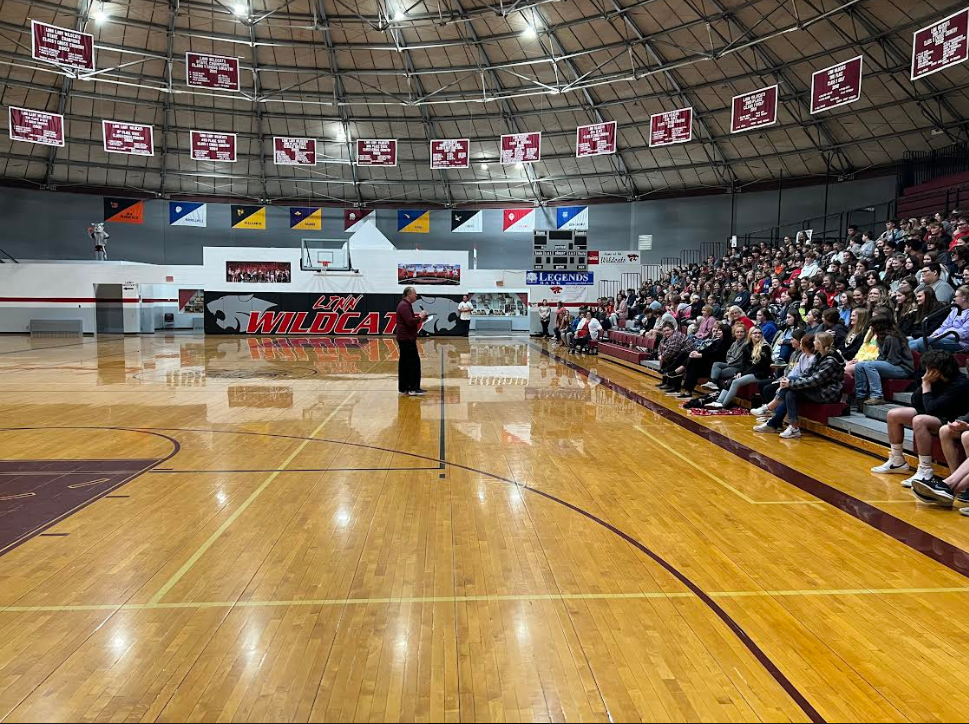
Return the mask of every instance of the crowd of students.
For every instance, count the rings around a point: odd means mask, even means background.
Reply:
[[[959,364],[969,349],[969,221],[961,212],[899,222],[889,220],[881,234],[849,226],[846,239],[835,241],[785,237],[779,247],[757,246],[734,249],[722,258],[673,270],[657,281],[620,293],[615,300],[602,300],[593,317],[655,339],[662,378],[660,388],[688,405],[719,409],[729,407],[743,388],[755,384],[759,392],[756,433],[777,433],[784,439],[799,438],[798,409],[806,403],[849,402],[860,410],[885,403],[885,380],[908,380],[915,391],[911,406],[892,409],[888,415],[892,449],[889,461],[871,470],[877,474],[906,473],[905,483],[922,501],[951,506],[956,502],[969,506],[969,383]],[[944,480],[933,473],[931,447],[939,437],[952,474]],[[902,454],[905,427],[913,428],[920,465],[912,472]],[[571,330],[560,308],[555,330]]]

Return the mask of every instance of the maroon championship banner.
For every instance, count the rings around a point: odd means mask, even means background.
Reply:
[[[650,147],[664,146],[690,142],[692,138],[693,107],[651,115],[650,120],[650,130],[649,143]]]
[[[470,168],[470,140],[466,139],[434,139],[430,141],[430,168],[435,170],[457,168]]]
[[[965,61],[969,56],[969,8],[951,15],[931,25],[916,31],[913,37],[911,80],[915,81]]]
[[[357,157],[356,166],[383,166],[392,167],[397,165],[397,139],[357,139],[356,144]]]
[[[65,146],[64,115],[14,107],[8,107],[9,136],[11,140],[28,142],[38,144],[61,147]]]
[[[812,75],[810,106],[810,113],[813,114],[855,102],[860,98],[862,78],[863,56],[858,56],[852,59],[818,71]]]
[[[32,37],[32,59],[78,70],[94,71],[95,67],[93,35],[44,23],[31,19]]]
[[[186,82],[188,86],[193,87],[234,91],[240,91],[240,64],[237,58],[206,54],[186,52]]]
[[[218,132],[190,130],[190,141],[191,159],[197,161],[235,162],[237,158],[236,153],[237,149],[236,134]]]
[[[396,327],[396,309],[401,298],[399,294],[367,294],[242,291],[206,291],[204,295],[204,324],[206,334],[321,336],[326,335],[350,336],[359,335],[392,335]],[[457,306],[462,296],[423,294],[414,307],[429,314],[421,327],[422,334],[447,336],[462,335]]]
[[[520,163],[534,163],[541,160],[541,132],[527,132],[523,133],[501,135],[500,141],[500,165],[510,165]]]
[[[731,133],[736,133],[772,125],[777,122],[778,98],[778,86],[776,85],[733,97],[732,102]]]
[[[153,126],[142,124],[102,120],[103,146],[105,152],[145,156],[154,156],[153,133]]]
[[[274,164],[279,165],[310,166],[315,166],[317,162],[317,140],[313,138],[287,137],[274,137]]]
[[[615,153],[617,148],[617,123],[613,121],[576,127],[576,157],[588,157]]]

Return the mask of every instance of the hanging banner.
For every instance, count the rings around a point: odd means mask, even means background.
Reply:
[[[344,233],[353,233],[368,225],[376,225],[376,215],[373,209],[344,209]]]
[[[398,265],[397,279],[399,285],[417,284],[428,285],[450,285],[455,286],[460,285],[461,275],[461,265],[447,264],[430,264],[407,263]]]
[[[102,120],[103,145],[105,152],[145,156],[154,156],[153,135],[153,126],[141,124]]]
[[[810,113],[813,114],[855,102],[860,98],[861,92],[863,61],[863,56],[858,56],[854,58],[816,72],[812,76],[810,106]]]
[[[171,226],[182,226],[200,228],[205,228],[207,225],[207,206],[205,203],[183,202],[174,202],[169,202],[170,208],[170,212],[169,217]]]
[[[32,39],[31,55],[33,59],[66,68],[80,70],[93,71],[95,67],[93,35],[37,21],[31,19]]]
[[[189,87],[194,87],[234,91],[240,91],[240,63],[238,58],[207,54],[186,52],[186,82]]]
[[[125,198],[103,198],[104,222],[136,224],[142,224],[144,220],[144,200]]]
[[[8,126],[10,140],[21,141],[44,145],[61,147],[65,145],[64,115],[14,107],[8,107]]]
[[[505,209],[503,212],[503,231],[509,233],[534,233],[536,216],[534,207],[525,209]]]
[[[478,233],[483,232],[483,212],[479,210],[467,210],[465,211],[454,211],[451,215],[451,231],[454,233]]]
[[[430,212],[421,210],[398,210],[398,232],[407,233],[429,233],[430,221]]]
[[[308,166],[315,166],[317,162],[317,140],[313,138],[287,137],[274,137],[273,141],[274,149],[274,164],[279,165]]]
[[[672,111],[651,115],[650,120],[650,128],[649,147],[655,147],[686,143],[692,140],[693,107],[689,107]]]
[[[777,122],[778,98],[778,86],[776,85],[733,97],[732,102],[731,127],[731,134],[772,125]]]
[[[197,161],[233,162],[237,160],[236,149],[237,151],[236,134],[208,131],[190,130],[190,139],[191,159]]]
[[[393,167],[397,165],[397,139],[357,139],[356,144],[356,150],[357,154],[356,165],[361,166],[384,166]]]
[[[588,206],[556,207],[556,228],[562,230],[588,230]]]
[[[576,146],[576,157],[585,157],[610,154],[615,153],[617,148],[617,122],[613,121],[581,126],[577,127]]]
[[[322,227],[322,209],[309,207],[290,207],[290,228],[304,230],[320,230]]]
[[[231,212],[230,223],[232,229],[243,229],[266,230],[266,206],[238,205],[231,205]]]
[[[541,132],[525,132],[527,133],[505,134],[500,137],[500,165],[511,165],[519,163],[534,163],[541,160]]]
[[[470,140],[466,139],[435,139],[430,141],[430,168],[434,170],[456,168],[470,168]]]
[[[915,32],[913,38],[911,80],[915,81],[965,61],[969,58],[969,7]]]
[[[588,250],[588,265],[605,265],[628,264],[641,265],[639,252],[623,251]]]

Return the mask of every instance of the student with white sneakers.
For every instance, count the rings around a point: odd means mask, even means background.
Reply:
[[[758,432],[779,433],[782,439],[795,439],[802,436],[798,424],[798,406],[799,402],[832,403],[842,398],[845,363],[840,353],[833,348],[834,338],[830,332],[819,332],[815,337],[816,360],[807,373],[793,380],[784,376],[780,381],[780,388],[777,394],[781,397],[781,403],[777,408],[772,418],[757,429]],[[780,428],[785,419],[788,426],[782,433]]]
[[[920,385],[914,394],[911,406],[892,409],[888,414],[889,438],[891,452],[886,462],[870,470],[877,474],[906,474],[912,471],[903,454],[904,428],[912,427],[919,464],[916,473],[902,482],[903,487],[911,488],[915,481],[931,481],[935,476],[931,454],[935,436],[939,435],[943,442],[943,448],[950,470],[957,470],[961,461],[961,430],[950,432],[948,423],[969,412],[969,380],[962,374],[957,362],[951,353],[940,350],[931,350],[922,356],[922,366],[925,371]]]

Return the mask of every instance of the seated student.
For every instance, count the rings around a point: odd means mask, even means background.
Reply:
[[[807,333],[815,334],[820,331],[821,325],[821,315],[820,311],[812,307],[806,311],[805,318],[805,325]]]
[[[860,405],[885,405],[882,389],[882,379],[909,379],[914,375],[915,369],[914,358],[905,338],[898,329],[892,317],[885,315],[876,315],[872,320],[871,329],[878,347],[877,359],[870,361],[859,361],[854,368],[855,391],[854,396]]]
[[[814,335],[807,334],[802,330],[796,330],[792,336],[793,352],[785,370],[784,377],[795,379],[808,371],[815,360]],[[761,422],[766,422],[779,405],[781,401],[777,394],[780,388],[779,380],[769,380],[760,384],[760,391],[761,399],[769,402],[751,410],[751,414],[759,418]]]
[[[950,435],[959,441],[967,458],[958,466],[952,470],[946,479],[934,475],[930,480],[915,480],[912,486],[914,495],[922,502],[950,508],[955,504],[962,506],[969,506],[969,415],[965,415],[943,427],[950,431]],[[961,515],[969,516],[969,507],[960,507]]]
[[[801,436],[798,424],[798,404],[804,401],[820,403],[833,403],[841,398],[844,382],[844,361],[840,353],[833,346],[833,335],[823,331],[815,336],[816,360],[806,374],[793,380],[781,378],[780,385],[781,404],[777,407],[771,420],[754,428],[758,432],[778,433],[783,420],[787,419],[788,427],[780,434],[783,439],[795,439]]]
[[[794,333],[799,330],[803,335],[804,331],[804,324],[797,310],[792,308],[786,315],[784,329],[775,337],[774,346],[774,357],[779,361],[787,362],[790,358],[793,351],[792,338]]]
[[[878,474],[905,474],[911,470],[903,455],[904,427],[913,428],[916,452],[919,457],[919,464],[915,474],[902,482],[903,487],[911,487],[915,480],[931,480],[934,475],[932,459],[933,436],[948,428],[949,422],[969,412],[969,380],[962,374],[952,353],[933,349],[922,357],[922,365],[925,370],[920,386],[913,395],[911,406],[894,408],[888,413],[889,441],[891,450],[888,460],[881,465],[871,468],[871,472]],[[943,445],[950,469],[954,470],[959,465],[959,452]]]
[[[744,311],[738,306],[734,305],[729,308],[727,312],[728,316],[727,321],[732,326],[738,322],[742,323],[747,331],[754,326],[753,321],[745,315]]]
[[[668,391],[673,389],[668,376],[673,373],[682,361],[683,356],[692,349],[692,342],[687,336],[679,330],[675,322],[665,321],[661,327],[663,339],[659,347],[659,355],[658,359],[663,379],[658,386],[661,390]]]
[[[701,310],[699,322],[694,337],[699,340],[707,340],[711,338],[714,331],[718,325],[717,319],[713,316],[714,310],[712,306],[708,305],[704,305]]]
[[[591,310],[587,310],[584,316],[580,316],[573,338],[572,352],[576,349],[583,354],[591,342],[597,341],[603,329],[602,325],[599,320],[594,317]]]
[[[722,362],[718,361],[713,363],[708,382],[703,385],[704,390],[720,391],[720,379],[729,380],[735,376],[743,363],[743,355],[747,340],[747,329],[742,323],[738,322],[731,327],[733,341]]]
[[[698,341],[693,350],[689,352],[685,361],[669,378],[670,396],[675,396],[681,399],[687,399],[692,398],[699,378],[710,374],[713,364],[726,360],[726,354],[732,343],[730,326],[721,322],[714,330],[711,339]]]
[[[954,306],[949,315],[939,328],[927,338],[915,339],[910,342],[911,349],[915,351],[924,352],[927,348],[942,349],[955,353],[964,353],[969,351],[969,286],[962,286],[956,291],[953,302]]]
[[[840,311],[836,308],[830,308],[822,312],[822,323],[819,331],[824,331],[829,332],[833,335],[835,348],[840,349],[843,345],[848,333],[847,327],[841,323]]]
[[[730,406],[742,387],[769,379],[771,372],[771,349],[765,340],[763,331],[755,326],[748,332],[748,339],[743,351],[743,361],[739,370],[728,387],[722,390],[717,400],[706,404],[707,409],[723,409]]]
[[[778,332],[778,328],[770,311],[766,308],[759,308],[756,314],[756,323],[761,329],[768,344],[772,344]]]

